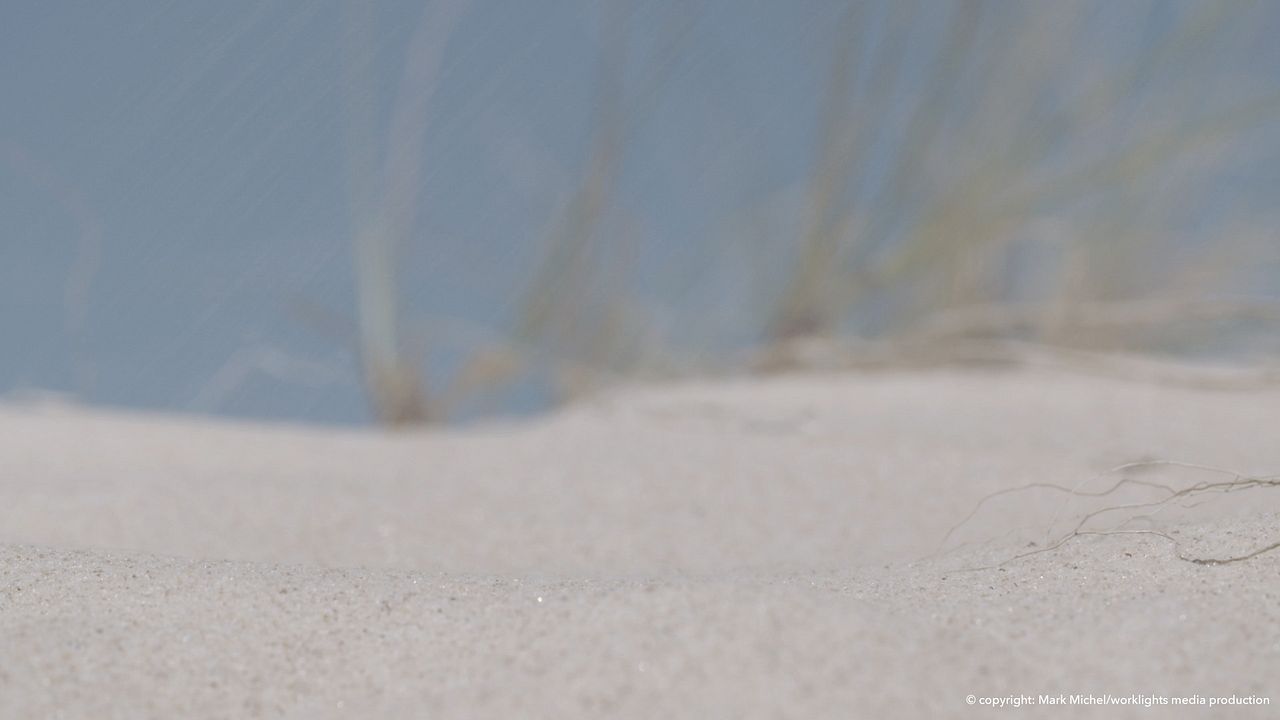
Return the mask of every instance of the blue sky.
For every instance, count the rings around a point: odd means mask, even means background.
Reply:
[[[6,341],[0,360],[0,392],[39,388],[71,393],[89,403],[327,422],[363,422],[368,416],[346,333],[353,318],[349,178],[345,165],[340,3],[248,0],[196,3],[7,0],[0,12],[0,317]],[[657,92],[632,101],[632,129],[612,225],[634,235],[635,301],[662,325],[677,324],[685,302],[711,305],[732,286],[734,234],[794,213],[813,162],[815,128],[843,9],[840,2],[634,2],[625,88],[644,88],[673,33],[688,32]],[[568,0],[509,2],[471,2],[449,39],[437,89],[430,101],[418,222],[401,258],[406,320],[431,346],[432,375],[457,362],[459,354],[510,328],[516,303],[553,218],[577,180],[589,145],[597,61],[602,56],[602,3]],[[386,128],[410,35],[422,16],[421,2],[375,2],[374,116]],[[1275,165],[1236,163],[1229,174],[1260,207],[1280,197]],[[1278,29],[1274,5],[1239,61],[1239,75],[1267,72],[1280,58],[1263,50],[1265,34]],[[1094,21],[1099,47],[1121,54],[1144,34],[1104,15]],[[940,2],[919,15],[918,34],[925,39],[949,22]],[[719,323],[725,343],[749,330],[711,308],[704,322]],[[1160,4],[1153,13],[1129,13],[1159,26]]]

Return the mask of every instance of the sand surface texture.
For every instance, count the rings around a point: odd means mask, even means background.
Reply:
[[[947,372],[725,381],[624,391],[530,423],[393,436],[310,428],[229,424],[43,406],[0,405],[0,718],[653,717],[1276,717],[1280,700],[1280,550],[1222,566],[1187,561],[1241,555],[1280,541],[1280,487],[1233,493],[1207,504],[1179,503],[1100,514],[1086,528],[1144,531],[1082,536],[1050,549],[1088,510],[1160,498],[1157,487],[1127,487],[1107,498],[1072,497],[1043,487],[992,499],[935,554],[941,539],[988,493],[1034,482],[1096,490],[1114,484],[1113,465],[1150,458],[1184,460],[1260,476],[1280,474],[1280,390],[1201,391],[1045,371],[995,373]],[[1062,694],[1127,699],[1140,704],[990,707],[965,700]],[[1188,467],[1147,467],[1127,476],[1180,487],[1224,477]],[[1160,706],[1161,699],[1270,698],[1271,706]]]

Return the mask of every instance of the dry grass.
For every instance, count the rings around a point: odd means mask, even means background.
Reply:
[[[1247,255],[1231,238],[1194,238],[1205,252],[1188,254],[1182,216],[1261,125],[1280,118],[1280,88],[1235,77],[1229,56],[1235,38],[1265,9],[1226,1],[1149,7],[1077,2],[1011,6],[973,0],[941,4],[852,2],[835,25],[801,213],[790,236],[766,240],[788,245],[787,261],[750,292],[777,295],[735,299],[755,315],[760,349],[750,369],[782,369],[952,362],[966,354],[1019,362],[1060,348],[1066,362],[1107,365],[1089,352],[1149,351],[1181,338],[1193,319],[1202,338],[1242,320],[1272,326],[1278,314],[1270,301],[1228,299]],[[551,368],[565,399],[644,371],[678,352],[657,342],[633,296],[633,236],[617,221],[636,128],[657,103],[668,77],[697,34],[689,16],[673,12],[661,61],[637,74],[629,55],[636,33],[631,3],[612,3],[605,9],[585,162],[558,215],[549,225],[543,255],[517,299],[509,342],[482,348],[451,385],[429,394],[419,377],[419,358],[407,352],[398,316],[394,258],[415,220],[419,166],[374,154],[365,82],[368,20],[354,11],[348,21],[351,164],[357,217],[358,341],[371,402],[381,420],[392,424],[437,420],[468,394],[488,392],[520,375]],[[432,4],[407,51],[405,76],[388,135],[396,146],[420,150],[434,78],[460,3]],[[1138,24],[1129,45],[1099,38],[1099,18]],[[717,327],[710,327],[704,350],[719,353]],[[692,327],[697,309],[675,308]],[[419,158],[420,152],[397,151],[396,158]],[[1045,241],[1045,226],[1059,229]]]
[[[1109,57],[1091,35],[1090,16],[1102,8],[1084,2],[997,9],[990,3],[963,1],[948,4],[947,30],[919,41],[923,12],[909,3],[895,4],[875,39],[868,36],[867,4],[853,3],[835,49],[803,221],[790,274],[783,279],[784,291],[764,335],[769,354],[800,337],[840,338],[852,329],[885,339],[907,338],[954,320],[955,308],[999,308],[1015,301],[1007,314],[1036,315],[1037,335],[1059,346],[1091,341],[1077,332],[1080,318],[1102,303],[1145,303],[1176,308],[1199,290],[1202,297],[1231,288],[1232,262],[1207,294],[1189,282],[1190,270],[1171,261],[1181,239],[1171,230],[1178,205],[1213,175],[1215,157],[1247,140],[1249,130],[1280,115],[1280,91],[1273,87],[1241,87],[1235,99],[1203,105],[1189,76],[1213,75],[1219,55],[1250,18],[1249,6],[1204,2],[1180,9],[1170,28],[1154,32],[1134,58]],[[1014,267],[1042,221],[1056,217],[1070,232],[1058,260],[1041,260],[1040,273],[1057,274],[1028,301],[1016,299]],[[1211,242],[1217,258],[1243,257],[1227,238]],[[1127,317],[1127,330],[1159,326],[1161,311],[1144,318]],[[906,81],[904,67],[924,60],[929,68],[923,79]],[[912,81],[909,107],[893,100]],[[1131,349],[1142,349],[1142,333],[1130,333]],[[884,169],[867,159],[888,156]],[[870,63],[866,69],[853,66],[856,57]],[[1147,302],[1152,288],[1160,288],[1161,296]]]
[[[521,297],[514,336],[527,364],[549,363],[554,369],[558,394],[565,400],[587,394],[611,382],[643,372],[653,351],[645,319],[630,300],[631,272],[634,252],[627,231],[611,221],[611,213],[617,210],[619,187],[635,132],[659,103],[666,83],[690,40],[696,17],[689,11],[667,13],[656,63],[644,69],[634,87],[628,87],[628,54],[634,31],[634,3],[614,2],[603,8],[602,43],[596,70],[586,162],[568,200],[549,227],[540,261]]]
[[[1107,487],[1094,491],[1083,490],[1084,482],[1072,488],[1051,483],[1030,483],[985,495],[965,517],[949,529],[940,543],[938,552],[944,552],[956,532],[975,519],[985,506],[1003,496],[1037,490],[1059,493],[1074,498],[1107,498],[1127,488],[1139,488],[1154,491],[1155,498],[1104,506],[1080,515],[1067,530],[1033,549],[1012,556],[996,564],[964,569],[969,570],[990,570],[1017,560],[1053,551],[1077,539],[1088,536],[1143,535],[1158,537],[1171,542],[1178,560],[1203,565],[1219,565],[1243,562],[1280,548],[1280,539],[1243,553],[1219,557],[1208,557],[1186,553],[1178,539],[1169,533],[1154,529],[1132,529],[1124,526],[1139,520],[1149,520],[1164,510],[1175,506],[1192,507],[1226,494],[1280,487],[1280,475],[1253,476],[1228,469],[1194,463],[1166,460],[1145,460],[1122,464],[1107,471],[1102,478],[1115,478]],[[1209,475],[1217,478],[1180,486],[1129,476],[1135,472],[1177,468]],[[1124,519],[1109,526],[1095,527],[1097,521],[1111,518],[1119,515]]]
[[[417,222],[428,109],[450,34],[465,8],[465,2],[449,0],[428,5],[406,49],[404,68],[387,132],[387,150],[381,159],[377,150],[375,83],[371,75],[375,44],[372,37],[374,21],[372,4],[351,0],[344,3],[344,74],[342,83],[348,114],[347,160],[354,217],[353,239],[356,269],[358,346],[365,384],[374,414],[381,423],[391,426],[416,425],[440,419],[443,413],[428,394],[421,375],[421,358],[407,351],[401,326],[396,267],[399,253]]]

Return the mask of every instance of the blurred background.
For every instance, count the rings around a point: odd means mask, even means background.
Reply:
[[[1276,2],[668,0],[228,1],[197,3],[5,0],[0,13],[0,391],[9,401],[52,393],[88,404],[305,422],[396,425],[537,412],[617,382],[725,374],[1023,361],[1134,353],[1263,367],[1280,355],[1280,10]]]

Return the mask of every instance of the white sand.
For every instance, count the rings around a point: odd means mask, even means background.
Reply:
[[[1008,560],[1096,503],[1039,490],[1001,497],[963,528],[958,539],[982,542],[921,561],[984,494],[1033,481],[1075,485],[1120,462],[1151,457],[1182,459],[1260,474],[1280,473],[1280,391],[1226,393],[1168,388],[1047,372],[939,373],[726,382],[626,392],[531,424],[395,437],[14,406],[0,411],[0,717],[1158,717],[1277,716],[1280,699],[1280,551],[1231,565],[1205,566],[1179,560],[1170,541],[1151,535],[1092,536],[988,570],[963,570]],[[1176,532],[1186,555],[1219,558],[1280,541],[1280,489],[1255,491],[1126,527]],[[1060,694],[1171,697],[1263,696],[1270,707],[970,707],[965,697]],[[1142,474],[1145,479],[1189,483],[1205,476],[1173,468]]]

